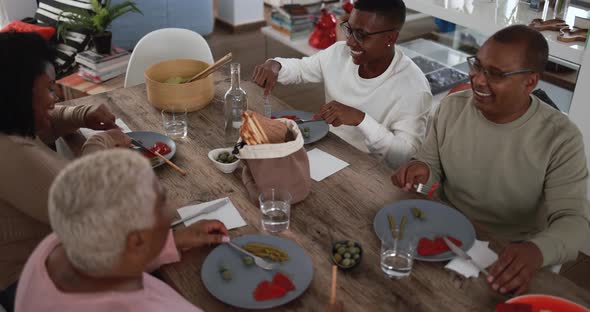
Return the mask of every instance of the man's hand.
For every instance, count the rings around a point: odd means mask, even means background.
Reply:
[[[87,127],[94,130],[106,130],[118,128],[116,124],[115,125],[116,118],[110,111],[106,105],[100,103],[100,105],[92,107],[86,114],[84,122]]]
[[[420,183],[425,184],[428,180],[430,174],[429,167],[423,162],[414,160],[397,169],[393,174],[391,178],[393,184],[401,189],[406,192],[412,190],[414,185]]]
[[[279,62],[268,59],[264,64],[256,66],[253,75],[251,79],[259,86],[264,88],[264,95],[268,95],[272,90],[276,84],[278,77],[279,72],[281,68],[281,64]]]
[[[337,127],[342,125],[357,126],[362,122],[365,117],[365,113],[361,111],[351,107],[345,105],[336,101],[332,101],[322,106],[322,107],[318,113],[314,115],[313,119],[322,119],[333,126]]]
[[[219,244],[223,242],[229,242],[229,236],[228,231],[223,223],[217,220],[202,220],[184,228],[180,229],[174,232],[174,237],[178,251],[191,249],[192,248],[206,246],[214,244]]]
[[[130,146],[131,144],[131,138],[124,133],[119,129],[111,129],[104,132],[104,135],[108,135],[114,143],[113,148],[120,147],[126,148]]]
[[[492,266],[489,272],[488,281],[492,286],[493,289],[498,291],[503,294],[514,291],[515,296],[522,294],[527,290],[534,275],[538,269],[540,269],[543,263],[543,257],[539,248],[533,242],[526,242],[524,243],[514,243],[507,246],[501,253],[498,260]]]

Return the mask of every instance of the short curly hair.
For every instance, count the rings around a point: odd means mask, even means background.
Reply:
[[[35,79],[46,71],[47,64],[51,62],[55,54],[54,50],[42,37],[35,33],[0,32],[0,67],[2,71],[0,75],[0,108],[2,112],[0,116],[0,132],[9,135],[17,135],[31,137],[35,137],[35,123],[33,101],[33,87]]]
[[[400,31],[405,23],[406,17],[406,8],[405,3],[401,0],[359,0],[354,3],[354,8],[361,11],[372,12],[384,17],[391,21]]]
[[[541,74],[544,70],[548,61],[549,50],[547,41],[543,35],[538,31],[526,25],[513,25],[500,30],[494,34],[490,38],[500,43],[521,45],[523,48],[524,56],[523,54],[524,62],[522,65],[535,71]]]
[[[109,273],[120,258],[125,246],[127,237],[131,232],[150,228],[156,224],[155,212],[157,193],[155,186],[156,177],[148,160],[139,153],[126,149],[114,149],[97,152],[75,160],[63,169],[55,179],[50,189],[48,204],[49,217],[52,228],[60,240],[71,263],[79,270],[97,276],[103,276]]]

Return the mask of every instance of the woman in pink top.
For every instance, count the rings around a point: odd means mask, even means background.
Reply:
[[[50,221],[54,232],[43,240],[26,263],[17,289],[16,312],[43,311],[47,312],[82,311],[88,312],[101,311],[178,311],[202,311],[187,301],[166,284],[145,272],[164,264],[179,261],[181,250],[229,241],[227,229],[220,221],[203,221],[173,232],[169,228],[174,211],[166,201],[166,196],[147,159],[138,153],[127,150],[115,150],[95,153],[75,161],[66,167],[58,176],[50,189],[49,202]]]

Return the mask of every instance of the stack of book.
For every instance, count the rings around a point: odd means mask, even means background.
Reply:
[[[310,34],[314,27],[313,20],[306,7],[301,5],[293,4],[295,5],[284,5],[278,8],[274,9],[271,15],[271,25],[274,29],[287,36],[292,40],[294,40],[306,37]]]
[[[110,54],[99,54],[90,50],[78,53],[75,58],[76,62],[80,65],[78,75],[92,82],[100,83],[118,76],[125,73],[130,57],[130,53],[127,51],[120,48],[114,47]]]

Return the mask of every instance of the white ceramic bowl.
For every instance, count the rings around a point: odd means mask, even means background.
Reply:
[[[232,173],[238,166],[241,160],[239,158],[238,160],[228,164],[220,162],[216,160],[219,155],[224,152],[229,152],[230,154],[233,150],[233,148],[219,148],[217,149],[211,150],[208,154],[208,158],[212,161],[216,168],[225,173]]]

